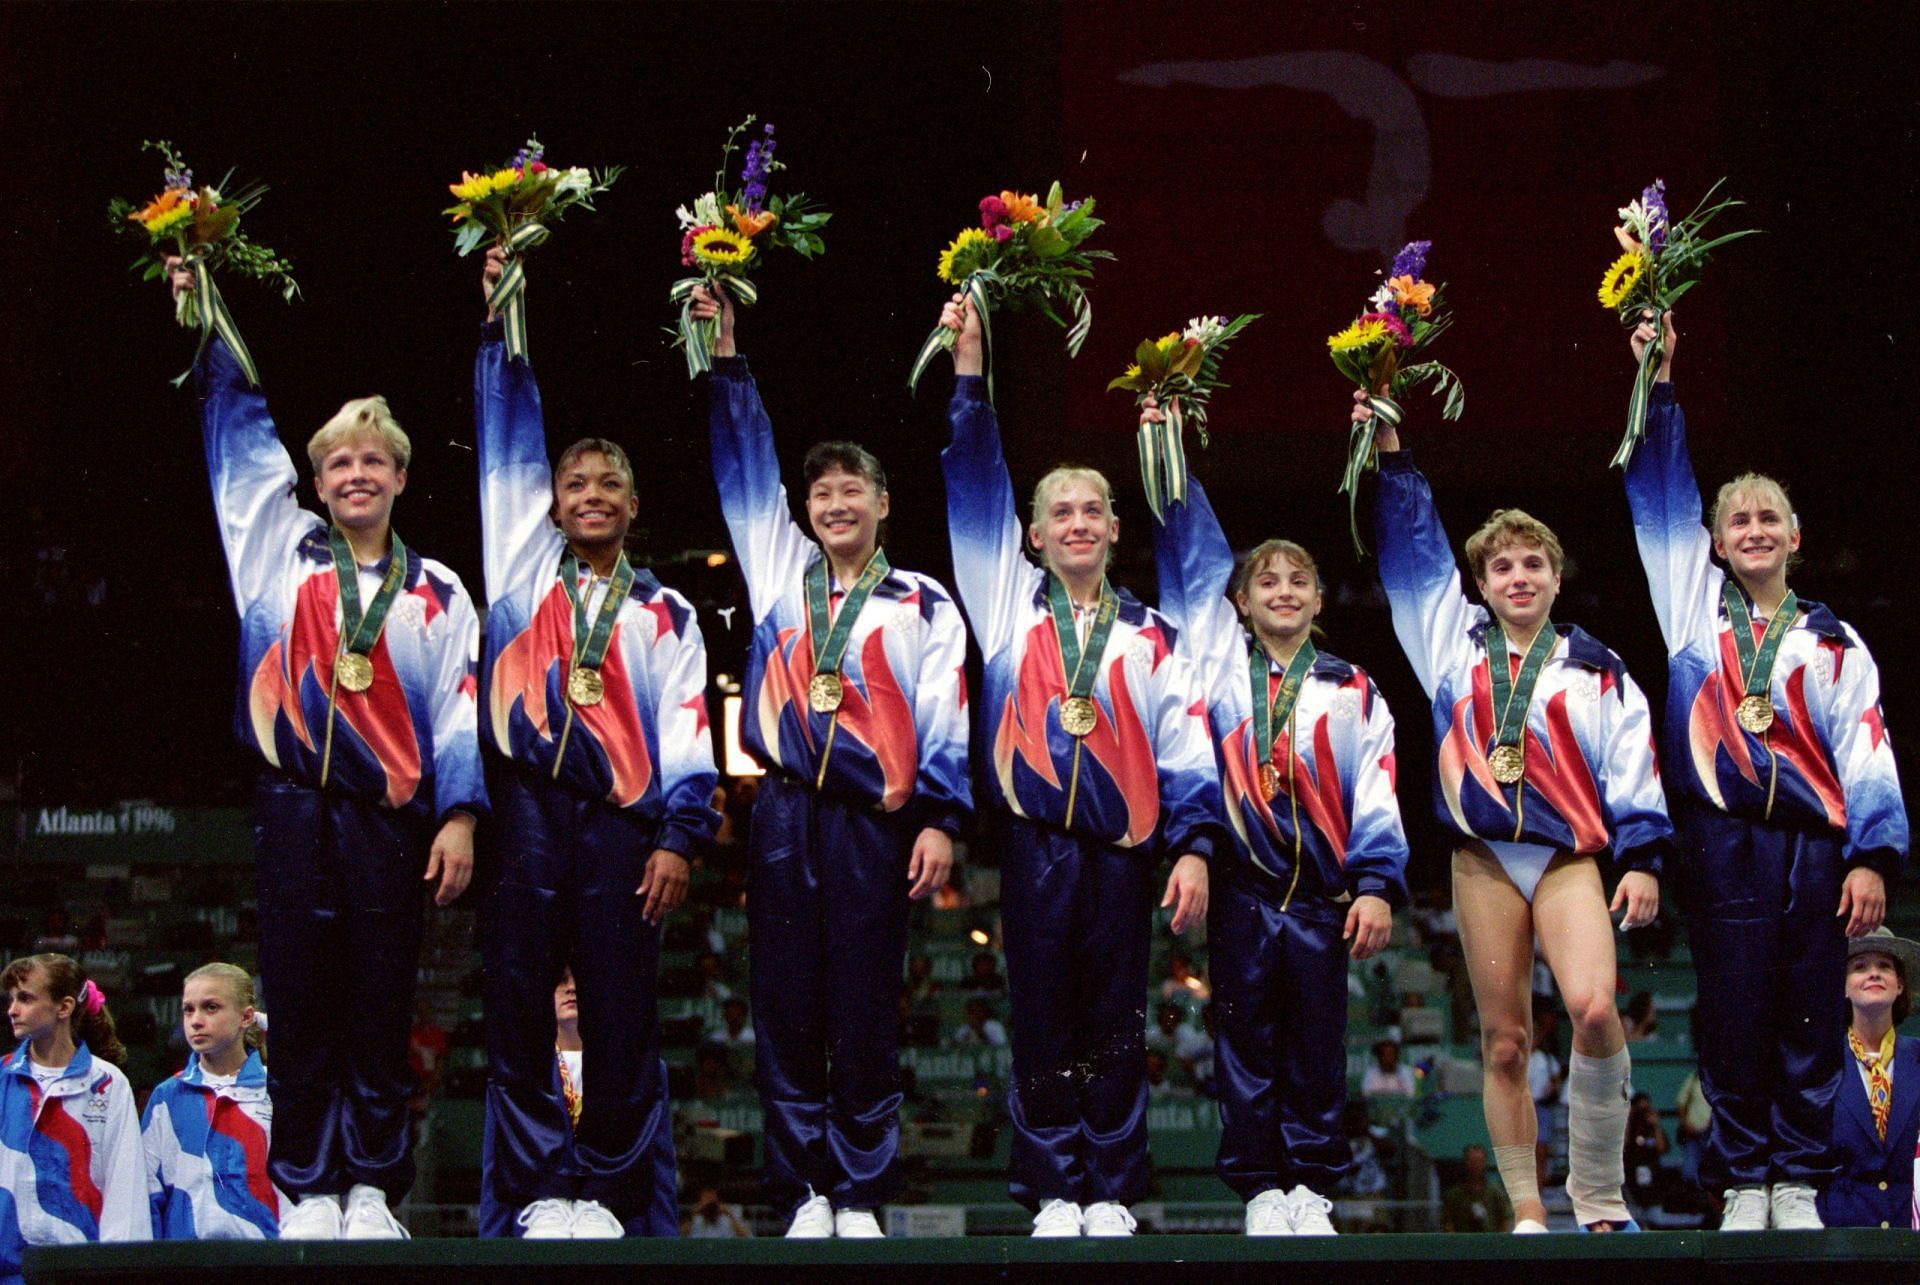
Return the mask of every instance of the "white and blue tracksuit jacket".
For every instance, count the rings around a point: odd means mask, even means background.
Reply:
[[[1528,713],[1523,749],[1526,774],[1517,788],[1497,783],[1487,763],[1496,732],[1487,649],[1488,610],[1470,602],[1427,483],[1405,451],[1382,453],[1376,513],[1379,570],[1400,643],[1424,689],[1431,695],[1436,754],[1436,815],[1459,835],[1487,842],[1527,897],[1554,853],[1597,854],[1611,848],[1615,870],[1657,873],[1673,847],[1673,830],[1661,788],[1648,703],[1616,654],[1575,626],[1556,625],[1561,641],[1540,672]]]
[[[153,1233],[155,1239],[274,1239],[289,1201],[273,1184],[266,1169],[272,1117],[265,1068],[257,1052],[250,1052],[233,1085],[207,1084],[198,1054],[190,1055],[186,1069],[158,1085],[151,1094],[141,1123]]]
[[[756,760],[843,799],[890,814],[906,806],[916,825],[957,833],[971,808],[964,665],[967,635],[958,608],[944,587],[927,575],[895,568],[876,586],[852,629],[841,665],[847,688],[836,717],[811,711],[807,697],[814,652],[805,591],[805,574],[824,554],[792,518],[768,419],[744,357],[716,359],[712,382],[712,462],[725,518],[748,586],[754,628],[744,700],[743,739]],[[831,751],[826,749],[829,724],[838,721]]]
[[[1270,801],[1259,783],[1262,766],[1254,732],[1249,638],[1228,595],[1235,558],[1200,482],[1191,480],[1187,502],[1169,504],[1155,548],[1162,610],[1180,630],[1180,648],[1193,659],[1206,697],[1226,808],[1239,855],[1284,895],[1299,893],[1332,899],[1373,894],[1396,906],[1405,903],[1408,846],[1395,794],[1396,772],[1393,718],[1371,679],[1361,669],[1321,651],[1298,695],[1289,729],[1275,728],[1272,761],[1281,776],[1281,792]],[[1269,697],[1285,672],[1269,658]]]
[[[1024,534],[1002,449],[997,420],[980,376],[960,376],[949,409],[953,441],[943,453],[956,583],[984,657],[982,753],[1000,803],[1015,815],[1117,847],[1211,857],[1218,819],[1219,780],[1205,720],[1206,704],[1191,665],[1179,654],[1174,624],[1124,591],[1092,693],[1097,709],[1097,725],[1077,743],[1059,724],[1067,677],[1048,601],[1046,572],[1023,555]]]
[[[1703,506],[1686,444],[1685,419],[1671,383],[1655,384],[1643,440],[1624,475],[1638,546],[1669,655],[1669,684],[1665,723],[1667,769],[1683,798],[1739,817],[1829,829],[1844,834],[1846,862],[1871,866],[1890,878],[1897,874],[1909,844],[1908,819],[1880,706],[1879,672],[1859,634],[1822,605],[1801,600],[1801,618],[1787,630],[1775,658],[1769,693],[1777,718],[1764,735],[1745,731],[1733,717],[1746,689],[1723,598],[1724,573],[1712,560],[1712,538],[1703,524]]]
[[[110,1063],[94,1057],[81,1042],[64,1073],[43,1092],[32,1073],[25,1039],[0,1062],[0,1283],[19,1279],[23,1246],[150,1240],[152,1227],[145,1195],[144,1168],[132,1088],[125,1075]]]
[[[331,751],[327,750],[328,699],[339,641],[340,605],[326,518],[297,503],[298,476],[258,390],[249,386],[231,353],[217,336],[209,341],[198,367],[206,461],[241,627],[239,698],[235,731],[241,743],[303,785],[317,787],[328,756],[327,785],[364,803],[443,819],[456,809],[482,816],[487,806],[475,729],[475,669],[479,625],[472,601],[454,571],[408,546],[405,579],[370,655],[376,680],[364,693],[337,689]],[[361,602],[374,599],[388,566],[385,559],[377,567],[358,570]]]

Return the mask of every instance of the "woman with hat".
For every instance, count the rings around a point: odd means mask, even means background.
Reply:
[[[1908,1227],[1913,1225],[1916,1138],[1920,1138],[1920,1039],[1896,1036],[1896,1029],[1912,1010],[1909,978],[1920,972],[1920,945],[1882,928],[1848,943],[1846,990],[1850,1022],[1846,1042],[1848,1055],[1834,1100],[1833,1146],[1845,1167],[1819,1196],[1819,1211],[1826,1226]]]

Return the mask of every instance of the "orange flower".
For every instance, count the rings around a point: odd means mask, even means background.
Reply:
[[[1046,209],[1034,195],[1003,191],[999,197],[1007,208],[1008,216],[1013,222],[1028,223],[1043,223],[1047,221]]]
[[[724,207],[733,220],[737,230],[742,236],[751,239],[777,222],[778,216],[768,211],[743,211],[731,203]]]
[[[131,213],[127,217],[129,221],[144,223],[156,222],[175,210],[190,197],[190,190],[185,188],[169,188],[153,199],[144,209]]]
[[[1400,305],[1412,304],[1423,318],[1429,316],[1432,310],[1432,299],[1436,289],[1433,284],[1415,281],[1410,275],[1389,278],[1387,284],[1394,294],[1395,302]]]

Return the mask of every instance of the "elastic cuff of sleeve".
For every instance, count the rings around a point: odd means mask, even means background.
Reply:
[[[482,342],[499,342],[504,340],[504,320],[497,316],[483,323],[481,329]]]
[[[919,831],[930,828],[941,830],[950,837],[958,837],[962,832],[965,822],[965,811],[949,805],[929,805],[920,809],[916,818]]]
[[[1672,850],[1671,844],[1667,842],[1657,842],[1616,855],[1615,866],[1620,875],[1632,872],[1645,872],[1657,878],[1661,877],[1665,863]]]
[[[675,852],[690,861],[708,855],[711,846],[711,836],[683,825],[667,825],[662,828],[654,842],[654,848]]]
[[[1385,900],[1391,909],[1398,909],[1406,903],[1405,887],[1378,876],[1364,875],[1355,880],[1350,890],[1353,897],[1372,896]]]
[[[953,401],[988,402],[985,377],[976,375],[958,375],[955,379],[953,394]]]
[[[1189,854],[1200,856],[1211,865],[1216,849],[1215,836],[1206,830],[1187,836],[1183,842],[1170,845],[1173,858],[1176,860]]]
[[[1398,451],[1380,451],[1377,456],[1381,474],[1393,473],[1410,474],[1416,472],[1411,448],[1404,446]]]
[[[744,354],[733,356],[715,356],[711,362],[711,374],[716,379],[744,380],[751,377]]]
[[[1845,864],[1848,871],[1860,867],[1869,868],[1880,874],[1890,886],[1899,878],[1903,862],[1900,854],[1890,849],[1878,848],[1854,853],[1846,858]]]
[[[486,819],[490,814],[490,805],[484,801],[465,801],[452,804],[442,810],[438,819],[438,824],[443,825],[457,813],[464,813],[474,818],[476,824]]]
[[[1675,386],[1671,381],[1655,382],[1652,386],[1650,399],[1652,404],[1672,404],[1676,402]]]

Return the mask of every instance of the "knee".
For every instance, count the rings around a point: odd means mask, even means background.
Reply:
[[[1496,1078],[1510,1080],[1521,1080],[1525,1078],[1531,1042],[1525,1029],[1517,1025],[1492,1027],[1483,1030],[1481,1041],[1484,1065],[1487,1074]]]
[[[1577,1036],[1584,1037],[1581,1042],[1590,1043],[1622,1028],[1612,994],[1595,991],[1562,995]]]

